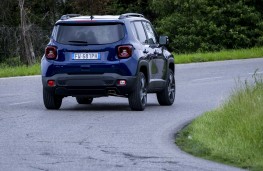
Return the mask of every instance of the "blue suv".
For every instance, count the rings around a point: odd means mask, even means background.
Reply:
[[[175,98],[175,81],[174,74],[175,68],[173,55],[165,47],[168,43],[168,36],[163,36],[157,37],[156,32],[150,22],[143,15],[135,13],[129,13],[116,16],[109,15],[97,16],[82,16],[78,14],[71,14],[63,15],[56,23],[53,30],[50,41],[47,46],[41,62],[41,67],[43,90],[43,98],[44,104],[47,109],[60,109],[63,98],[69,96],[75,97],[79,104],[91,104],[94,98],[105,96],[112,96],[127,97],[129,101],[129,105],[132,110],[140,111],[144,110],[147,102],[147,93],[156,93],[158,101],[160,105],[172,105]]]

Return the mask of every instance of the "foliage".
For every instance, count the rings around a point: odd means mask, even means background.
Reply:
[[[242,59],[254,58],[258,58],[263,56],[263,48],[261,47],[255,47],[253,48],[248,49],[228,50],[223,50],[216,52],[204,52],[185,54],[178,54],[174,53],[175,63],[181,64],[184,63],[200,62],[219,61],[225,60]]]
[[[180,53],[211,51],[216,51],[224,49],[232,49],[247,48],[262,45],[263,32],[262,9],[258,9],[258,5],[263,2],[259,1],[253,1],[255,2],[236,0],[235,1],[221,0],[212,1],[206,0],[170,0],[166,3],[161,3],[164,1],[158,0],[154,0],[151,5],[153,10],[159,13],[159,17],[157,21],[158,29],[161,33],[168,35],[171,39],[171,47],[175,52]]]
[[[263,22],[262,18],[263,14],[263,0],[235,0],[231,1],[227,0],[217,0],[213,1],[205,0],[133,0],[67,0],[25,0],[24,6],[32,41],[35,53],[38,59],[42,56],[44,48],[55,22],[59,19],[61,15],[69,13],[79,13],[85,15],[96,14],[100,15],[107,14],[112,14],[117,15],[128,12],[136,12],[144,14],[147,18],[151,20],[160,34],[168,35],[171,43],[169,48],[177,53],[201,52],[210,51],[218,51],[224,49],[232,49],[247,48],[263,45]],[[21,56],[21,36],[19,36],[20,22],[20,14],[18,0],[2,0],[0,8],[0,63],[6,58],[12,56]]]
[[[0,74],[0,78],[3,77],[7,77],[22,76],[35,75],[39,75],[40,73],[40,65],[41,64],[37,63],[31,66],[21,65],[21,64],[19,61],[17,66],[14,62],[11,67],[5,64],[0,64],[0,69],[1,67]]]
[[[239,84],[242,85],[235,91],[233,93],[229,100],[219,108],[213,111],[206,113],[198,118],[185,129],[181,132],[179,137],[176,141],[178,145],[188,152],[208,159],[219,161],[229,164],[235,165],[244,168],[248,168],[251,170],[263,170],[263,160],[262,156],[263,150],[263,144],[262,146],[263,138],[262,134],[263,124],[262,126],[263,118],[262,112],[263,110],[263,80],[255,74],[253,76],[254,80],[254,84],[252,85],[247,82]]]

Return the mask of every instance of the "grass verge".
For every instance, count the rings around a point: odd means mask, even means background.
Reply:
[[[222,106],[215,110],[206,113],[196,119],[178,134],[176,140],[176,144],[183,150],[194,155],[208,159],[252,170],[263,170],[263,104],[263,83],[262,79],[255,79],[255,85],[242,84],[242,86],[238,88]]]
[[[36,64],[32,66],[29,66],[29,67],[25,65],[19,66],[9,66],[4,64],[0,64],[0,78],[3,77],[8,77],[21,76],[36,75],[40,74],[40,64]]]
[[[257,47],[249,49],[230,50],[225,50],[218,52],[199,53],[189,54],[174,54],[175,59],[175,63],[179,64],[184,63],[200,62],[219,61],[225,60],[242,59],[254,58],[263,57],[263,48],[261,47]]]

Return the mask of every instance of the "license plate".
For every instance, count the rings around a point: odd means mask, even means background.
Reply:
[[[72,55],[72,59],[75,60],[100,60],[100,53],[73,53]]]

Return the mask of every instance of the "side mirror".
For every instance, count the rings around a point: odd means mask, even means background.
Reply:
[[[162,45],[168,45],[169,44],[169,40],[168,36],[160,36],[159,39],[159,44]]]

